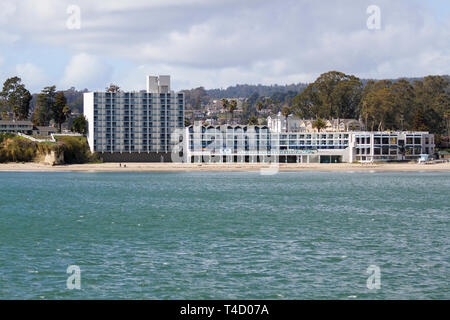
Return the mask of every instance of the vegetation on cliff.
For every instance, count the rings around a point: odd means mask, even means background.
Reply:
[[[97,155],[91,153],[86,139],[85,137],[65,136],[57,137],[57,144],[61,151],[64,155],[64,162],[68,164],[95,162],[98,161]]]
[[[12,134],[0,134],[0,162],[27,162],[36,161],[44,156],[49,154],[53,151],[58,158],[63,154],[64,163],[68,164],[77,163],[84,163],[98,161],[97,156],[91,153],[85,137],[73,137],[69,136],[59,137],[56,143],[46,142],[34,142]]]

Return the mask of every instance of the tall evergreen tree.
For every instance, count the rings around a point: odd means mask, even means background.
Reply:
[[[70,111],[67,105],[67,100],[64,94],[64,92],[60,91],[56,93],[55,100],[52,111],[54,121],[58,125],[58,129],[60,133],[62,125],[67,119],[70,113]]]
[[[286,123],[286,129],[287,133],[289,131],[288,120],[288,116],[290,115],[291,111],[289,107],[285,106],[282,109],[281,114],[285,117]]]
[[[415,113],[414,119],[413,122],[413,128],[414,130],[423,131],[428,131],[428,127],[426,126],[424,113],[422,112],[424,111],[419,108],[418,108]]]
[[[360,104],[362,91],[363,87],[361,81],[356,77],[352,75],[347,75],[341,72],[331,71],[321,75],[315,82],[310,84],[303,92],[293,99],[293,104],[296,114],[305,117],[312,117],[317,118],[321,117],[330,119],[333,118],[355,118]]]
[[[6,102],[9,110],[13,112],[13,117],[18,120],[28,119],[29,113],[30,103],[32,99],[32,96],[22,83],[20,77],[14,77],[7,79],[4,83],[2,92],[0,94]]]
[[[233,119],[233,114],[234,112],[237,108],[237,101],[235,100],[231,100],[229,103],[228,108],[229,114],[230,112],[231,120]]]
[[[46,86],[38,95],[36,100],[36,104],[32,119],[34,126],[48,126],[53,116],[52,113],[54,106],[56,94],[56,86]]]

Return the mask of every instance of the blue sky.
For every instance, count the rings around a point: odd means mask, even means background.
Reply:
[[[428,7],[438,19],[442,19],[449,18],[450,8],[450,2],[447,0],[431,0],[425,1],[415,0],[415,1]]]
[[[174,89],[185,89],[201,86],[208,88],[225,87],[239,83],[281,84],[312,81],[323,72],[336,70],[357,75],[362,78],[388,78],[450,73],[450,0],[421,1],[417,0],[351,0],[316,1],[310,0],[283,0],[279,1],[257,0],[137,0],[130,2],[119,0],[100,1],[84,0],[1,0],[0,5],[0,79],[2,83],[7,77],[19,75],[31,92],[37,92],[47,85],[55,84],[60,90],[72,87],[99,90],[113,82],[128,90],[144,89],[146,74],[171,74]],[[369,15],[366,11],[369,5],[377,5],[380,9],[380,29],[371,30],[366,26]],[[80,29],[67,28],[68,19],[75,17],[66,10],[73,4],[80,8]]]

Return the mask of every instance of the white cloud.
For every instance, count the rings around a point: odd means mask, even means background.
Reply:
[[[4,24],[8,23],[9,19],[14,15],[16,11],[16,7],[14,3],[11,1],[2,0],[4,1],[0,2],[0,24]]]
[[[84,53],[80,53],[72,57],[68,65],[66,66],[63,77],[59,84],[63,89],[73,86],[80,88],[100,89],[104,89],[104,88],[110,80],[113,71],[112,67],[99,58],[95,56]]]
[[[138,67],[115,74],[113,78],[112,82],[118,84],[122,89],[129,90],[138,90],[145,89],[145,75],[171,74],[172,88],[178,90],[202,86],[208,89],[225,87],[231,84],[241,83],[254,84],[264,84],[268,85],[276,83],[281,83],[279,76],[273,76],[269,74],[261,76],[259,72],[261,65],[257,63],[249,68],[234,67],[215,69],[197,68],[189,66],[185,66],[166,64],[153,64],[139,65]],[[296,73],[288,76],[284,76],[282,81],[287,83],[302,82],[306,82],[317,77],[319,74]],[[278,63],[274,61],[275,66]]]
[[[311,81],[322,72],[338,70],[364,77],[378,78],[450,73],[450,19],[438,19],[428,10],[425,3],[407,0],[377,0],[381,10],[381,30],[368,30],[366,26],[367,15],[366,8],[372,4],[372,0],[304,1],[291,0],[277,1],[264,0],[232,1],[188,0],[138,0],[130,2],[119,0],[102,1],[82,0],[75,2],[81,9],[81,30],[66,29],[66,7],[74,2],[67,0],[23,0],[7,13],[8,24],[4,26],[4,37],[9,34],[19,37],[13,39],[43,46],[62,48],[71,52],[85,52],[74,57],[66,69],[62,83],[67,86],[86,86],[100,88],[106,86],[113,69],[102,62],[105,57],[123,60],[136,68],[122,73],[117,82],[126,81],[122,87],[140,84],[146,73],[170,72],[174,80],[186,85],[223,86],[247,82],[255,83]],[[101,69],[103,73],[82,72],[76,67],[88,63]]]
[[[18,41],[20,39],[20,35],[14,34],[8,33],[10,32],[5,32],[0,30],[0,43],[5,44],[11,44]]]
[[[16,65],[15,70],[16,74],[21,78],[23,83],[25,83],[28,89],[34,92],[38,91],[47,84],[48,78],[44,70],[33,64],[29,62],[25,63]]]
[[[11,1],[2,0],[0,3],[0,25],[3,30],[7,24],[13,24],[13,18],[16,12],[16,5]],[[11,31],[0,30],[0,44],[10,44],[18,40],[20,36]]]

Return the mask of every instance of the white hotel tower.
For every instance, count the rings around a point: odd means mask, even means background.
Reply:
[[[184,93],[180,92],[176,93],[170,90],[170,76],[166,75],[146,76],[147,90],[139,92],[90,92],[84,94],[84,113],[88,122],[88,142],[92,152],[98,152],[104,161],[143,161],[170,161],[170,153],[172,149],[171,135],[175,130],[184,128],[184,112],[185,104]]]

